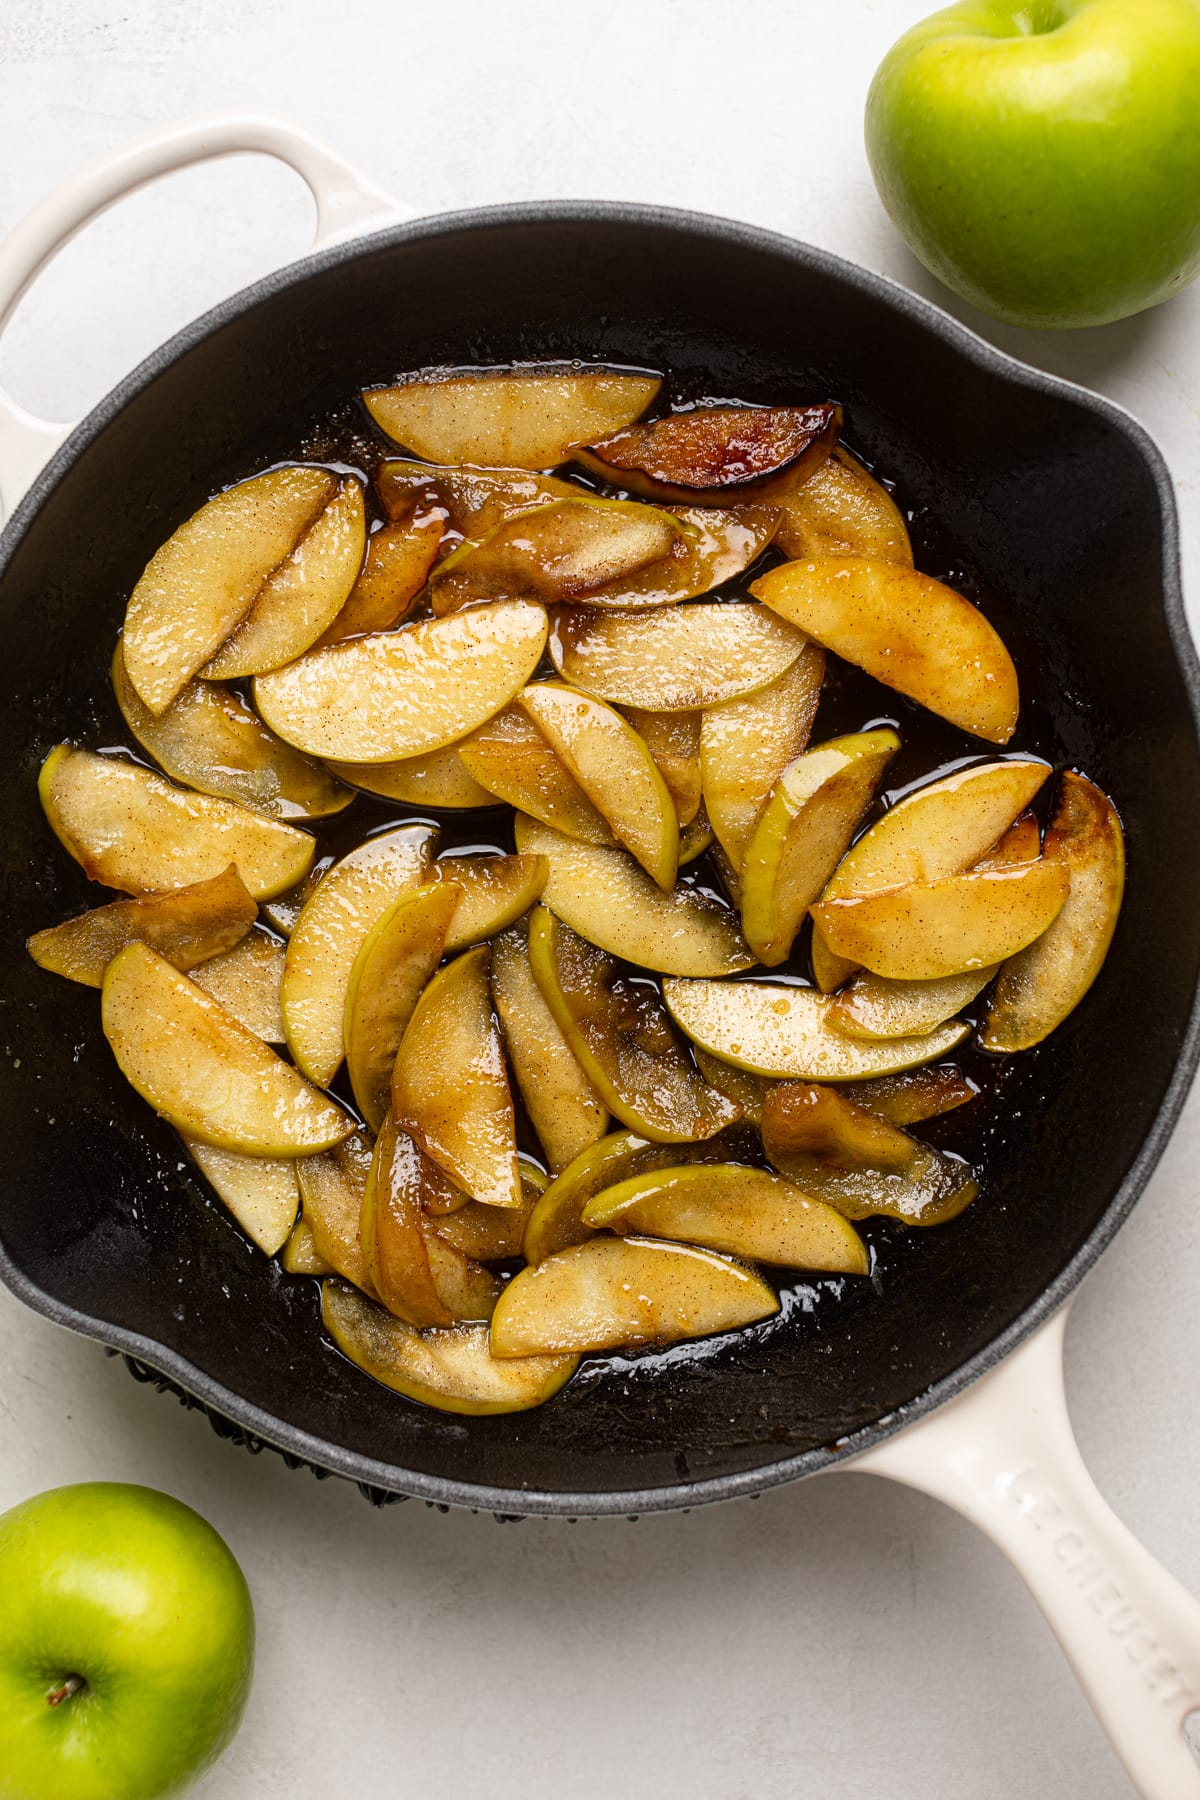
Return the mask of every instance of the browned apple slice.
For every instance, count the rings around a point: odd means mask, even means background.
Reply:
[[[825,647],[964,730],[996,743],[1007,743],[1015,730],[1019,704],[1017,674],[1007,649],[982,612],[951,587],[896,563],[846,557],[787,562],[753,583],[753,596]]]
[[[661,378],[612,370],[574,367],[518,368],[506,374],[456,373],[414,378],[392,387],[369,390],[362,396],[375,422],[395,441],[434,464],[479,464],[536,470],[547,469],[566,460],[573,445],[585,443],[630,424],[654,401],[661,387]]]
[[[986,1049],[1012,1053],[1039,1043],[1081,1002],[1103,965],[1117,922],[1124,890],[1124,839],[1119,817],[1110,800],[1089,780],[1069,770],[1063,776],[1055,814],[1046,837],[1044,858],[1068,872],[1070,888],[1067,900],[1044,936],[1002,968],[981,1038]]]
[[[315,851],[312,836],[218,797],[185,792],[148,770],[125,760],[59,745],[46,756],[37,785],[45,814],[60,841],[93,881],[134,894],[161,892],[209,880],[234,864],[247,890],[257,901],[285,891],[305,877]]]
[[[278,819],[318,818],[342,811],[353,799],[352,791],[277,737],[227,688],[197,679],[190,681],[171,705],[156,718],[142,702],[128,679],[119,642],[111,668],[114,692],[124,718],[135,739],[172,778],[195,790],[224,797]]]
[[[736,512],[701,506],[668,508],[685,529],[668,554],[638,572],[606,583],[587,594],[587,604],[600,609],[642,609],[673,605],[708,593],[746,571],[770,544],[778,528],[780,515],[774,507],[745,505]]]
[[[641,1173],[693,1161],[709,1164],[724,1161],[734,1152],[725,1134],[708,1141],[684,1145],[655,1143],[631,1131],[612,1133],[584,1149],[548,1186],[529,1215],[522,1248],[527,1262],[534,1265],[563,1249],[587,1241],[594,1233],[582,1220],[587,1201],[610,1185]]]
[[[401,459],[388,459],[381,464],[376,476],[376,487],[391,521],[402,522],[435,518],[450,545],[464,538],[479,539],[497,525],[536,506],[558,500],[577,498],[582,490],[577,483],[520,469],[438,465]]]
[[[851,1097],[860,1106],[877,1114],[891,1124],[902,1127],[942,1115],[972,1101],[980,1090],[953,1065],[943,1065],[919,1068],[854,1084]]]
[[[148,945],[178,969],[184,972],[234,946],[250,929],[256,917],[256,905],[232,866],[217,877],[163,894],[116,901],[34,934],[27,941],[28,952],[42,968],[98,989],[113,957],[130,942],[139,941]]]
[[[763,1099],[769,1085],[767,1078],[738,1067],[713,1055],[693,1041],[693,1055],[706,1082],[742,1108],[742,1123],[760,1125]]]
[[[681,829],[679,840],[679,863],[681,868],[694,861],[715,844],[714,833],[705,813],[702,808],[690,823]]]
[[[825,557],[863,557],[913,566],[913,556],[905,519],[888,491],[840,444],[823,464],[802,483],[788,486],[770,496],[782,515],[776,542],[789,558],[809,560]]]
[[[183,1142],[209,1184],[247,1235],[268,1256],[274,1256],[288,1243],[301,1205],[297,1173],[297,1159],[250,1156],[211,1145],[183,1133]]]
[[[370,1128],[379,1132],[390,1107],[391,1069],[420,994],[441,960],[447,932],[463,891],[448,880],[430,883],[401,894],[381,915],[360,944],[345,991],[344,1038],[348,1071],[356,1103]]]
[[[163,712],[245,618],[270,575],[287,557],[335,492],[336,480],[328,471],[314,467],[285,467],[268,471],[218,494],[175,531],[147,565],[128,602],[123,640],[126,667],[133,688],[153,715]]]
[[[542,733],[518,705],[508,706],[457,747],[464,767],[497,800],[502,800],[542,823],[589,844],[615,846],[615,840],[606,823]]]
[[[363,791],[414,806],[441,809],[478,809],[496,806],[498,797],[480,785],[469,772],[460,757],[458,745],[449,745],[425,755],[402,759],[392,763],[370,764],[332,762],[327,766],[338,780]]]
[[[823,404],[804,407],[699,407],[633,426],[576,452],[576,459],[592,472],[634,492],[661,500],[731,499],[743,494],[773,492],[782,479],[802,484],[829,455],[841,428],[841,407]]]
[[[323,645],[351,637],[390,629],[403,622],[425,586],[442,541],[443,521],[439,515],[428,515],[387,523],[367,538],[363,563],[344,604],[318,641]]]
[[[255,702],[265,723],[281,737],[310,754],[342,762],[392,762],[407,756],[422,755],[462,738],[505,706],[531,677],[545,646],[547,627],[545,610],[530,600],[511,600],[473,608],[449,618],[424,620],[398,630],[355,638],[310,651],[289,666],[255,678]]]
[[[698,712],[660,712],[628,707],[626,717],[648,749],[671,796],[680,828],[692,823],[700,809],[701,795],[700,744],[702,714]]]
[[[366,1272],[382,1304],[394,1315],[415,1326],[448,1325],[454,1321],[452,1313],[439,1294],[430,1265],[421,1210],[421,1153],[413,1139],[388,1115],[376,1141],[362,1199],[361,1238]]]
[[[652,611],[621,613],[586,607],[557,608],[548,648],[560,674],[575,686],[617,705],[664,711],[687,711],[705,708],[767,686],[795,663],[807,644],[803,635],[769,610],[755,604],[698,603]]]
[[[366,1266],[361,1234],[362,1204],[373,1155],[372,1138],[359,1131],[324,1154],[297,1159],[296,1169],[301,1191],[304,1224],[308,1224],[316,1253],[330,1267],[368,1293],[375,1293]]]
[[[490,1204],[519,1208],[523,1203],[515,1137],[515,1121],[498,1028],[492,1012],[489,981],[490,949],[486,944],[466,952],[445,966],[430,982],[418,1002],[396,1058],[392,1082],[393,1111],[398,1124],[411,1133],[428,1156],[471,1198]]]
[[[457,886],[460,894],[447,931],[444,954],[449,955],[501,933],[530,909],[541,895],[548,875],[548,860],[542,855],[505,856],[475,853],[441,858],[435,868],[439,879]]]
[[[102,1028],[123,1073],[140,1095],[180,1130],[217,1147],[261,1156],[296,1157],[326,1149],[350,1134],[353,1124],[341,1108],[315,1089],[205,993],[144,944],[132,942],[109,964],[102,991]]]
[[[285,956],[284,945],[263,929],[255,927],[232,948],[205,961],[191,973],[193,980],[248,1029],[268,1043],[283,1044],[286,1040],[281,1008],[281,990]]]
[[[501,1362],[491,1354],[488,1326],[472,1323],[420,1333],[343,1284],[329,1279],[322,1285],[322,1317],[326,1328],[342,1353],[375,1380],[414,1401],[443,1411],[474,1416],[525,1411],[549,1401],[573,1374],[580,1358],[569,1355],[518,1358]]]
[[[968,1165],[916,1141],[884,1119],[830,1088],[787,1082],[774,1087],[763,1102],[763,1148],[773,1165],[804,1189],[854,1220],[877,1214],[896,1218],[910,1225],[932,1226],[957,1215],[978,1193],[978,1185]]]
[[[539,1197],[539,1190],[530,1183],[524,1163],[522,1167],[523,1201],[522,1208],[499,1208],[472,1201],[452,1214],[433,1218],[429,1226],[442,1241],[464,1257],[481,1264],[511,1261],[521,1258],[526,1223]]]
[[[702,717],[700,752],[703,796],[709,819],[735,874],[740,873],[743,857],[761,811],[784,768],[806,749],[820,698],[825,666],[825,654],[816,644],[808,644],[782,676],[754,693],[704,710]]]
[[[529,963],[541,993],[587,1078],[616,1117],[654,1142],[687,1142],[711,1137],[741,1116],[737,1106],[709,1088],[686,1057],[655,994],[622,976],[614,960],[574,933],[542,905],[530,916]]]
[[[334,1273],[331,1267],[317,1251],[311,1228],[304,1219],[300,1217],[280,1252],[280,1265],[286,1273],[297,1275],[324,1276]]]
[[[774,1293],[756,1272],[744,1265],[693,1246],[635,1237],[623,1238],[603,1236],[557,1254],[521,1271],[509,1284],[490,1323],[492,1354],[505,1358],[566,1351],[593,1351],[669,1343],[735,1330],[777,1313],[779,1303]]]
[[[455,1322],[485,1322],[491,1317],[504,1285],[500,1277],[444,1240],[430,1224],[425,1226],[427,1255],[439,1297]],[[486,1208],[498,1214],[512,1209]]]

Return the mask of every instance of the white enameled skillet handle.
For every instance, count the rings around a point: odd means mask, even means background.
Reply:
[[[1146,1800],[1200,1800],[1200,1742],[1200,1604],[1151,1556],[1107,1506],[1084,1466],[1070,1426],[1063,1382],[1063,1341],[1068,1308],[1064,1307],[1027,1341],[959,1397],[847,1465],[854,1471],[885,1476],[938,1498],[982,1529],[1021,1573],[1050,1624],[1140,1795]]]
[[[312,136],[271,115],[228,114],[163,131],[85,169],[42,200],[0,245],[0,333],[38,272],[85,226],[123,198],[165,174],[194,164],[238,154],[261,153],[286,163],[305,181],[316,202],[315,248],[405,214],[398,205]],[[36,419],[0,389],[0,520],[11,512],[37,473],[74,426]]]

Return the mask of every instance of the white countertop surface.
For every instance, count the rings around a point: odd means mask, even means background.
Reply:
[[[690,1515],[578,1524],[441,1515],[416,1503],[373,1513],[353,1490],[223,1445],[200,1418],[130,1380],[118,1362],[31,1315],[0,1292],[0,1510],[47,1486],[94,1477],[150,1482],[188,1500],[229,1538],[255,1590],[260,1629],[259,1676],[243,1733],[201,1790],[208,1800],[487,1792],[492,1800],[790,1800],[797,1795],[906,1800],[1117,1799],[1131,1790],[1034,1606],[1001,1558],[956,1515],[890,1484],[841,1475]],[[762,223],[831,248],[947,302],[896,239],[875,198],[861,146],[861,106],[871,72],[893,37],[929,9],[924,0],[614,0],[596,8],[537,0],[342,0],[6,0],[0,11],[0,232],[82,163],[158,126],[231,106],[275,109],[315,132],[418,212],[528,197],[609,197],[677,204]],[[81,238],[30,293],[0,349],[0,379],[35,411],[75,416],[157,342],[203,307],[303,248],[312,209],[296,178],[271,164],[243,161],[179,177],[129,203]],[[1200,1105],[1193,1101],[1135,1216],[1078,1297],[1068,1339],[1070,1397],[1082,1449],[1115,1508],[1187,1585],[1200,1589],[1195,1319],[1200,1276]],[[1139,415],[1163,445],[1178,485],[1192,602],[1200,605],[1200,286],[1159,311],[1076,339],[1008,332],[948,304],[1016,354],[1104,391]]]

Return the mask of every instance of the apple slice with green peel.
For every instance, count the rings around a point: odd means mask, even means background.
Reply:
[[[185,972],[231,948],[251,930],[257,911],[255,904],[232,866],[217,877],[163,894],[115,901],[28,937],[26,946],[33,959],[46,970],[99,989],[112,957],[134,940],[148,944],[175,967]]]
[[[548,860],[542,855],[501,855],[479,853],[441,857],[434,870],[440,880],[455,884],[461,892],[448,929],[444,952],[448,956],[479,942],[492,939],[524,915],[538,901],[548,877]]]
[[[503,1358],[572,1351],[586,1352],[660,1345],[732,1331],[774,1315],[780,1309],[776,1295],[754,1270],[714,1253],[687,1245],[644,1238],[603,1236],[558,1253],[514,1276],[491,1319],[492,1354]]]
[[[776,542],[788,558],[810,560],[827,557],[862,557],[913,567],[912,548],[903,515],[886,489],[840,444],[823,464],[803,482],[773,493],[771,498],[782,514]]]
[[[619,613],[591,607],[556,608],[548,647],[558,672],[573,685],[614,705],[640,707],[647,710],[686,711],[706,708],[767,686],[792,666],[807,645],[804,636],[768,609],[752,603],[697,603],[642,612]]]
[[[514,824],[518,851],[546,855],[550,872],[542,895],[543,903],[575,932],[611,955],[656,971],[693,976],[717,976],[751,967],[753,958],[744,945],[735,916],[717,900],[694,888],[679,884],[666,895],[625,852],[583,844],[519,813]]]
[[[372,1287],[384,1306],[397,1317],[416,1327],[452,1324],[454,1315],[439,1294],[427,1252],[421,1205],[423,1155],[414,1140],[388,1115],[377,1139],[362,1198],[361,1239],[365,1267]]]
[[[741,495],[774,493],[782,482],[803,483],[823,464],[837,440],[842,420],[841,408],[830,403],[805,407],[704,406],[632,426],[576,452],[574,458],[595,475],[650,498],[681,501],[734,499]]]
[[[328,772],[270,733],[248,707],[226,688],[198,679],[190,681],[172,704],[156,717],[142,702],[127,677],[120,641],[112,662],[112,683],[120,710],[135,739],[169,776],[192,789],[232,800],[272,817],[288,820],[322,817],[343,811],[355,796]]]
[[[462,897],[462,889],[446,880],[433,882],[400,895],[377,920],[361,943],[352,967],[345,994],[343,1031],[347,1067],[355,1100],[370,1129],[380,1131],[389,1110],[392,1071],[397,1052],[420,995],[443,956],[447,931]]]
[[[773,1078],[815,1081],[857,1081],[937,1061],[968,1036],[967,1024],[948,1024],[920,1037],[872,1042],[845,1037],[829,1020],[830,999],[814,990],[756,981],[667,980],[663,984],[664,1000],[674,1020],[694,1043],[733,1065]]]
[[[1106,796],[1086,778],[1068,770],[1063,776],[1055,813],[1046,837],[1043,859],[1068,871],[1070,886],[1068,899],[1045,935],[1002,968],[980,1039],[986,1049],[1009,1054],[1038,1044],[1074,1010],[1091,986],[1103,965],[1118,919],[1124,891],[1125,858],[1123,833],[1117,812]]]
[[[366,1133],[357,1132],[324,1154],[297,1159],[296,1169],[301,1191],[303,1221],[310,1228],[315,1252],[335,1271],[371,1295],[375,1292],[367,1269],[361,1234],[362,1205],[373,1156],[373,1141]]]
[[[666,510],[679,521],[684,530],[668,553],[638,572],[617,578],[588,592],[587,602],[591,607],[611,609],[642,609],[672,605],[704,595],[748,570],[774,538],[781,516],[773,507],[747,505],[735,512],[700,506],[673,507]]]
[[[833,951],[891,979],[923,981],[981,969],[1006,959],[1039,938],[1062,908],[1070,888],[1070,872],[1063,862],[1042,858],[1034,862],[991,870],[974,870],[940,880],[823,902],[813,910],[825,941]]]
[[[922,1227],[941,1223],[963,1211],[979,1190],[969,1166],[909,1137],[886,1120],[830,1088],[788,1082],[772,1089],[764,1103],[762,1131],[765,1154],[774,1166],[808,1192],[853,1220],[880,1214]]]
[[[455,1322],[487,1322],[491,1317],[504,1285],[498,1276],[444,1240],[429,1224],[425,1228],[427,1256],[439,1297]],[[489,1209],[498,1213],[513,1209]]]
[[[443,1411],[476,1416],[531,1410],[552,1398],[576,1370],[580,1358],[571,1355],[534,1357],[498,1361],[491,1353],[488,1326],[470,1323],[421,1333],[335,1279],[322,1283],[322,1321],[341,1352],[373,1379],[416,1402]]]
[[[260,909],[264,921],[285,939],[289,939],[304,906],[329,866],[324,863],[312,869],[299,885],[278,896],[266,901]]]
[[[212,1146],[183,1132],[183,1142],[207,1181],[244,1231],[268,1257],[277,1254],[290,1239],[300,1208],[300,1193],[297,1174],[297,1159],[252,1156]]]
[[[134,894],[161,892],[196,884],[223,873],[233,863],[248,892],[258,901],[283,892],[304,878],[316,848],[312,836],[221,798],[183,791],[149,770],[126,760],[59,745],[46,756],[37,784],[45,815],[60,841],[93,881]]]
[[[802,1192],[794,1183],[762,1169],[732,1164],[692,1165],[670,1167],[624,1180],[593,1197],[584,1209],[583,1223],[595,1229],[682,1241],[743,1258],[791,1268],[855,1275],[869,1274],[869,1256],[861,1238],[841,1213]]]
[[[317,1251],[311,1228],[305,1219],[299,1218],[279,1254],[280,1265],[286,1273],[320,1277],[334,1273],[333,1269]]]
[[[853,557],[787,562],[756,581],[750,592],[783,619],[867,673],[968,732],[997,743],[1007,743],[1015,730],[1019,704],[1016,669],[1001,639],[980,610],[949,586],[900,564]]]
[[[286,1039],[281,1007],[281,993],[285,954],[285,947],[268,932],[256,926],[232,948],[207,960],[191,972],[193,980],[249,1030],[269,1044],[284,1044]]]
[[[603,702],[557,682],[539,682],[525,688],[517,700],[617,838],[665,892],[673,888],[678,866],[679,833],[676,812],[668,789],[644,741],[620,713]]]
[[[705,813],[701,810],[689,824],[681,829],[679,839],[679,867],[684,867],[697,859],[715,844],[714,833]]]
[[[227,680],[258,674],[291,662],[316,642],[340,613],[356,582],[366,549],[366,523],[362,484],[354,477],[341,480],[332,498],[284,562],[267,578],[247,615],[202,671],[208,679]]]
[[[613,1114],[632,1129],[657,1142],[688,1142],[711,1137],[741,1116],[738,1108],[706,1085],[680,1046],[658,999],[647,987],[631,985],[613,958],[578,936],[541,905],[531,916],[529,927],[529,962],[538,987],[584,1073]]]
[[[768,967],[785,962],[808,909],[819,897],[858,828],[891,759],[901,747],[896,732],[883,728],[838,738],[801,754],[784,769],[759,817],[745,854],[740,874],[742,927],[750,950]]]
[[[318,640],[322,646],[351,637],[395,628],[407,617],[424,588],[440,548],[444,523],[438,514],[387,523],[366,538],[364,559],[344,604]]]
[[[492,996],[509,1061],[528,1116],[552,1170],[557,1173],[606,1133],[609,1112],[580,1066],[543,997],[529,965],[527,926],[519,923],[496,938],[492,947]]]
[[[246,617],[269,576],[282,564],[336,491],[336,478],[323,468],[291,466],[272,470],[218,493],[176,530],[148,564],[129,599],[122,646],[131,685],[152,714],[162,714]]]
[[[102,991],[102,1027],[120,1068],[137,1092],[181,1131],[219,1147],[258,1156],[297,1157],[327,1149],[351,1133],[354,1125],[341,1108],[317,1090],[184,975],[143,944],[133,943],[118,953],[107,970]]]
[[[604,820],[533,721],[517,705],[506,707],[456,748],[468,773],[488,791],[493,801],[500,800],[581,842],[613,847],[616,841]]]
[[[670,794],[681,830],[695,820],[701,805],[700,741],[702,713],[696,711],[668,713],[628,707],[624,713],[630,725],[646,745]]]
[[[484,1203],[519,1208],[523,1203],[515,1136],[515,1120],[497,1023],[490,1007],[490,947],[482,945],[459,956],[436,974],[420,997],[395,1060],[392,1081],[392,1107],[398,1125],[412,1134],[426,1154],[470,1197]]]
[[[615,1183],[651,1171],[694,1161],[709,1164],[726,1161],[733,1152],[725,1137],[687,1145],[654,1143],[632,1131],[613,1132],[581,1152],[548,1186],[529,1215],[522,1250],[527,1262],[533,1265],[562,1250],[591,1239],[594,1230],[583,1222],[583,1212],[590,1199]]]
[[[380,465],[374,481],[388,518],[396,522],[436,519],[449,543],[462,538],[480,539],[495,526],[538,505],[578,497],[583,489],[571,481],[522,469],[438,465],[402,459],[387,459]]]
[[[381,764],[330,763],[328,767],[337,780],[372,794],[414,806],[441,809],[482,809],[498,805],[498,797],[478,783],[467,769],[459,754],[459,745],[455,744],[418,756]]]
[[[526,596],[547,604],[574,599],[635,574],[670,554],[675,545],[693,533],[676,515],[635,502],[606,499],[581,493],[572,499],[551,501],[496,525],[478,541],[469,538],[440,562],[429,581],[429,595],[434,613],[441,616],[481,602]]]
[[[346,998],[356,957],[371,929],[397,899],[428,880],[430,856],[437,834],[427,825],[409,825],[367,840],[326,872],[307,900],[292,930],[285,959],[281,1001],[288,1044],[298,1068],[323,1087],[332,1081],[343,1059]]]
[[[825,668],[825,651],[809,643],[782,676],[753,694],[706,709],[702,715],[700,751],[703,798],[712,827],[735,873],[739,872],[758,817],[783,769],[806,749],[820,698]]]
[[[547,621],[545,609],[531,601],[517,599],[476,607],[448,618],[423,620],[398,630],[355,638],[310,651],[289,666],[255,678],[255,704],[268,727],[303,751],[339,762],[389,762],[427,753],[462,738],[509,703],[533,674],[546,643]]]
[[[362,398],[375,421],[388,436],[428,462],[543,470],[564,462],[574,447],[630,425],[658,396],[661,378],[599,368],[525,368],[500,374],[456,373],[412,379],[397,385],[365,391]]]
[[[850,1097],[860,1106],[877,1114],[891,1124],[902,1127],[937,1117],[977,1098],[979,1091],[953,1064],[915,1069],[855,1084]]]

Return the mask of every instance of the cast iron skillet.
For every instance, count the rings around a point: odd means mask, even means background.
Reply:
[[[1200,964],[1200,771],[1197,669],[1182,617],[1174,508],[1163,462],[1146,436],[1115,408],[1011,362],[914,297],[812,248],[712,218],[632,207],[570,204],[506,208],[417,222],[314,256],[243,293],[167,344],[93,413],[41,477],[0,540],[0,746],[6,989],[0,1045],[0,1275],[37,1311],[142,1359],[220,1414],[285,1451],[383,1489],[513,1513],[601,1514],[663,1508],[746,1493],[832,1465],[943,1401],[996,1361],[1065,1297],[1126,1218],[1164,1146],[1197,1063],[1195,992]],[[878,1290],[832,1306],[818,1284],[800,1288],[778,1321],[699,1349],[588,1366],[550,1406],[529,1415],[468,1421],[409,1405],[353,1369],[318,1331],[316,1285],[270,1273],[115,1068],[100,1035],[96,994],[46,977],[23,954],[25,934],[98,899],[44,824],[33,784],[42,755],[59,738],[119,742],[105,673],[129,589],[160,539],[217,487],[294,451],[309,426],[361,386],[422,365],[574,357],[669,369],[707,394],[756,399],[840,398],[852,444],[894,477],[913,510],[920,565],[968,583],[1011,644],[1023,681],[1018,745],[1083,768],[1118,799],[1128,837],[1130,878],[1122,921],[1101,982],[1047,1049],[1013,1070],[981,1137],[987,1196],[947,1228],[893,1237]]]

